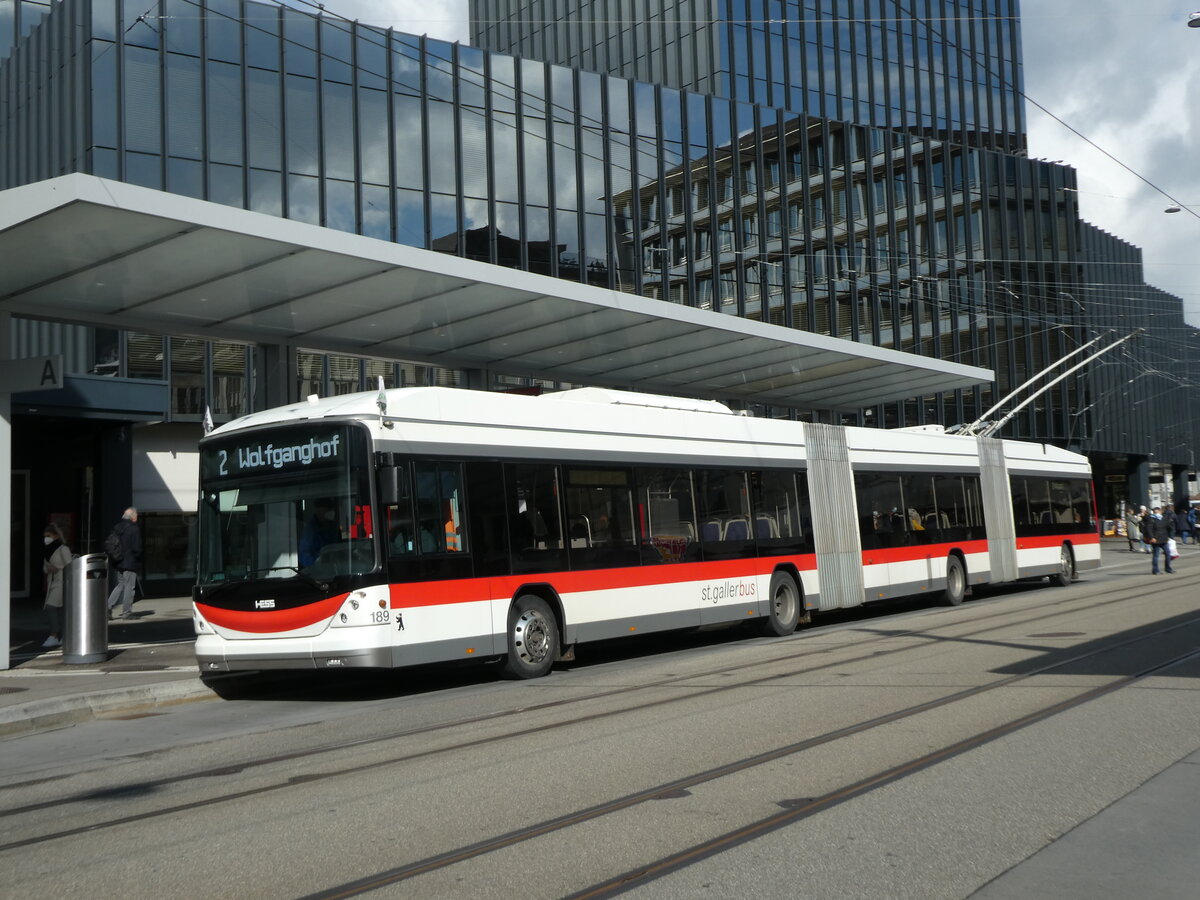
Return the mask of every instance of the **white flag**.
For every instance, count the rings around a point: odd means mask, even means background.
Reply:
[[[214,428],[214,425],[210,409],[206,402],[203,419],[203,429],[205,435],[209,434]]]
[[[387,409],[387,400],[383,377],[378,375],[378,392],[376,401],[380,416],[386,415]]]

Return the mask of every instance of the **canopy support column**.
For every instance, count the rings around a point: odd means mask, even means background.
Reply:
[[[252,350],[253,370],[251,396],[252,411],[258,411],[299,402],[297,359],[296,348],[287,344],[258,344]]]
[[[6,670],[10,668],[11,596],[11,586],[12,498],[11,494],[12,470],[11,392],[7,384],[0,383],[0,670]],[[9,360],[11,351],[11,314],[0,310],[0,360]]]

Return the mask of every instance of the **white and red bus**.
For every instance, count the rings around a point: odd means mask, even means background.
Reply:
[[[633,634],[752,621],[766,634],[787,635],[814,613],[923,592],[957,605],[973,585],[1044,576],[1066,585],[1078,571],[1100,565],[1099,537],[1088,461],[1054,446],[945,434],[933,427],[890,431],[745,417],[717,403],[585,388],[536,397],[439,388],[409,388],[325,398],[249,415],[217,429],[201,441],[198,580],[194,590],[196,650],[202,673],[277,668],[397,667],[460,659],[500,659],[510,676],[538,677],[582,643]]]

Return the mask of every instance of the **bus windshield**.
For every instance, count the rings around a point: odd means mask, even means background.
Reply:
[[[323,581],[337,576],[370,573],[376,566],[369,488],[367,438],[360,428],[299,426],[247,433],[201,445],[200,553],[198,579],[201,584],[264,579],[295,579]]]

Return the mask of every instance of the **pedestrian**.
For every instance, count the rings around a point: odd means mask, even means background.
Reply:
[[[1155,575],[1159,574],[1158,558],[1161,551],[1164,558],[1164,566],[1166,574],[1174,574],[1167,542],[1174,536],[1174,517],[1169,513],[1164,516],[1161,507],[1156,506],[1146,521],[1146,535],[1147,543],[1151,546],[1152,558],[1152,567],[1151,574]]]
[[[1139,523],[1138,527],[1138,531],[1141,547],[1143,553],[1150,553],[1149,544],[1146,538],[1147,521],[1151,513],[1146,506],[1140,506],[1138,514]]]
[[[62,532],[56,524],[48,523],[43,531],[44,555],[43,569],[46,581],[44,609],[46,613],[50,633],[42,645],[42,649],[52,649],[62,646],[62,613],[64,602],[64,570],[71,563],[72,555],[63,538]]]
[[[134,506],[126,509],[121,520],[115,525],[105,544],[111,565],[116,571],[117,582],[107,601],[108,616],[112,618],[118,603],[122,604],[121,619],[133,619],[132,609],[137,585],[137,574],[140,568],[143,546],[139,527],[137,523],[138,513]]]
[[[1192,532],[1191,522],[1189,521],[1190,505],[1185,501],[1176,507],[1174,514],[1176,535],[1178,535],[1182,544],[1189,544],[1189,538]]]
[[[1124,514],[1126,536],[1129,552],[1139,552],[1141,548],[1141,517],[1137,509],[1131,505],[1127,505]]]
[[[1196,507],[1189,503],[1186,515],[1186,520],[1188,524],[1188,530],[1196,543],[1200,545],[1200,517]]]

